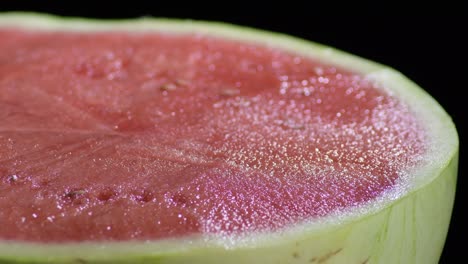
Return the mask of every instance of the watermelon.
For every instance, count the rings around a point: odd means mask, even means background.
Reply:
[[[458,164],[458,135],[451,118],[437,102],[419,86],[394,69],[332,48],[286,35],[222,23],[148,18],[111,21],[60,17],[41,14],[5,13],[0,16],[0,147],[0,261],[20,263],[437,263],[443,247],[452,211]]]

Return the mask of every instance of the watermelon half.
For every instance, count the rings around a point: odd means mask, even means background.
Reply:
[[[11,263],[398,263],[438,263],[447,232],[455,193],[458,156],[458,135],[451,119],[440,105],[422,89],[395,70],[335,49],[285,35],[221,23],[147,18],[112,21],[57,17],[43,14],[3,13],[0,20],[0,262]]]

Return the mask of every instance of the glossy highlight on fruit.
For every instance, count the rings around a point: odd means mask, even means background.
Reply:
[[[458,154],[458,137],[451,119],[427,93],[395,70],[331,48],[285,35],[220,23],[146,18],[129,20],[105,21],[21,13],[7,13],[0,16],[0,106],[2,117],[0,132],[0,219],[4,228],[0,231],[0,259],[12,262],[93,263],[391,263],[437,263],[443,246],[451,213],[456,181]]]

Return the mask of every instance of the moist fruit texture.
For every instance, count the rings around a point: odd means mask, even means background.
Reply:
[[[2,238],[40,241],[156,239],[198,232],[223,233],[254,231],[279,228],[309,218],[317,217],[373,199],[394,186],[395,182],[418,158],[424,147],[424,132],[406,106],[358,74],[280,50],[195,35],[174,36],[163,34],[132,35],[121,33],[37,33],[18,30],[2,30],[0,49],[0,80],[2,117],[0,151],[2,178],[0,208],[3,227],[0,232]]]
[[[283,35],[217,23],[148,19],[124,21],[104,21],[61,18],[41,15],[15,13],[0,15],[0,261],[26,263],[320,263],[416,263],[420,264],[437,263],[448,229],[455,191],[458,156],[458,136],[450,117],[428,94],[397,71],[334,49]]]

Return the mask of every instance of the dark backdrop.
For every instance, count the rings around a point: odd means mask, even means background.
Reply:
[[[466,259],[464,251],[458,251],[458,242],[463,243],[461,239],[466,236],[464,225],[466,221],[463,211],[464,188],[467,184],[464,177],[466,169],[467,155],[463,152],[466,130],[466,122],[464,118],[464,104],[462,95],[467,86],[468,76],[464,37],[468,32],[467,26],[468,10],[464,4],[445,1],[432,4],[425,3],[420,5],[402,4],[377,1],[370,3],[358,3],[354,1],[350,4],[337,3],[336,1],[303,3],[292,1],[265,2],[260,5],[253,1],[247,2],[231,1],[215,1],[207,4],[198,1],[184,2],[166,0],[165,2],[141,3],[137,1],[102,1],[91,3],[80,1],[30,1],[0,2],[0,11],[9,11],[16,10],[45,12],[62,15],[80,16],[102,18],[123,18],[145,16],[155,16],[224,21],[264,29],[286,33],[332,46],[391,66],[399,70],[432,94],[453,118],[460,134],[461,146],[460,167],[455,208],[446,244],[440,263],[457,263],[461,260]]]

